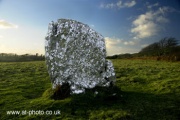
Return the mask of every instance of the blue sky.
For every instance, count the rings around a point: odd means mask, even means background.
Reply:
[[[44,39],[46,35],[48,27],[49,22],[54,21],[60,18],[64,18],[73,19],[87,24],[105,37],[107,51],[107,55],[119,54],[124,53],[135,53],[140,51],[144,47],[161,39],[165,37],[174,37],[180,40],[180,1],[178,0],[0,0],[0,53],[35,54],[35,53],[44,54]]]

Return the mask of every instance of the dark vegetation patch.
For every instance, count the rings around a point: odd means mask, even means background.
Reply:
[[[57,85],[55,89],[54,88],[52,98],[56,100],[59,100],[64,99],[70,96],[70,87],[69,83],[65,83],[61,85]]]

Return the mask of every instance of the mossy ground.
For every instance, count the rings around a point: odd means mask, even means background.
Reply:
[[[176,120],[180,119],[180,75],[179,77],[180,69],[180,62],[168,62],[145,60],[113,60],[117,79],[116,86],[108,89],[106,88],[98,87],[91,90],[87,90],[86,94],[73,95],[63,100],[56,100],[52,99],[53,92],[51,88],[51,84],[44,61],[40,62],[22,62],[0,63],[0,120],[14,119],[30,120],[39,119],[60,119],[75,120],[73,119],[84,120],[88,119],[97,120],[95,119],[102,120],[104,119],[111,120]],[[8,115],[7,111],[21,111],[20,115]],[[38,113],[38,111],[44,112],[48,111],[50,115],[46,113],[42,114]],[[36,111],[36,115],[30,114],[32,110]],[[94,94],[97,90],[100,94]],[[21,112],[26,110],[26,114]],[[53,112],[51,115],[49,111]],[[112,94],[116,93],[116,95]]]

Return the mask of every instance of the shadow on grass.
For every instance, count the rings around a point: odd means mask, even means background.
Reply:
[[[16,108],[19,110],[24,106],[24,109],[30,110],[34,110],[55,111],[60,110],[62,114],[58,115],[33,115],[15,116],[11,115],[7,116],[4,116],[4,118],[9,119],[26,119],[30,120],[37,119],[66,119],[73,120],[80,119],[84,120],[88,119],[95,120],[102,120],[106,119],[115,120],[158,120],[156,119],[163,120],[176,120],[180,119],[180,107],[179,109],[180,103],[180,98],[172,94],[166,94],[158,95],[128,91],[121,91],[121,89],[115,86],[116,87],[108,88],[97,87],[93,89],[88,89],[85,93],[74,95],[62,100],[55,100],[50,97],[53,95],[53,90],[49,89],[45,91],[42,97],[34,99],[29,102],[22,103],[20,108]],[[4,104],[0,104],[0,106],[2,105]]]
[[[93,89],[88,89],[84,95],[84,93],[75,95],[73,95],[70,97],[63,100],[57,100],[47,109],[60,109],[62,112],[61,118],[85,119],[103,119],[124,120],[140,120],[138,119],[144,120],[151,119],[149,120],[160,119],[168,119],[175,120],[180,119],[180,108],[177,106],[180,106],[179,101],[179,99],[175,99],[175,97],[171,94],[156,95],[152,94],[134,92],[122,91],[117,87],[107,88],[97,87]]]

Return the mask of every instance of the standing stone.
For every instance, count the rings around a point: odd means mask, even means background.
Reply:
[[[81,93],[85,91],[85,88],[93,88],[96,86],[109,86],[110,84],[114,84],[115,80],[115,74],[112,62],[105,59],[106,56],[105,41],[102,35],[101,35],[92,29],[87,25],[80,22],[74,20],[64,19],[60,19],[56,22],[52,22],[49,24],[48,31],[45,42],[45,51],[46,63],[48,68],[48,72],[54,89],[58,85],[69,84],[72,93]]]

